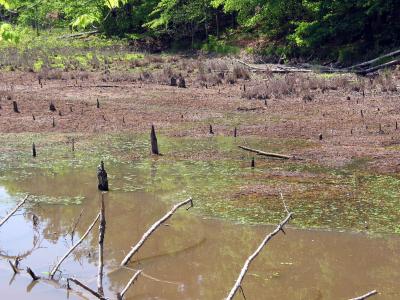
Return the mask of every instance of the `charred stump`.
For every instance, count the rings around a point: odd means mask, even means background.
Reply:
[[[177,86],[177,79],[175,77],[171,77],[170,82],[170,86],[175,86],[173,87]]]
[[[212,125],[210,123],[209,128],[209,134],[214,134]]]
[[[36,147],[34,142],[32,145],[32,156],[35,157],[36,157],[37,153],[36,152]]]
[[[55,112],[56,110],[56,108],[53,102],[50,102],[49,109],[50,111]]]
[[[15,113],[19,113],[19,111],[18,106],[16,101],[13,101],[13,110]]]
[[[186,88],[186,84],[185,80],[181,74],[180,73],[177,81],[177,84],[179,88]]]
[[[98,183],[98,189],[102,191],[107,191],[109,190],[108,185],[107,173],[104,167],[104,163],[102,160],[101,163],[98,167],[97,171]]]
[[[151,142],[151,153],[155,155],[159,155],[159,152],[157,139],[155,131],[154,125],[152,125],[151,130],[151,136],[150,134]]]

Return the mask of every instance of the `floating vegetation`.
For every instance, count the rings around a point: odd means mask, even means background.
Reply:
[[[73,179],[82,174],[90,181],[94,181],[96,166],[104,159],[109,175],[111,191],[129,193],[143,192],[156,194],[165,201],[172,202],[191,195],[196,201],[197,212],[205,216],[216,217],[247,224],[273,224],[279,221],[284,214],[279,197],[281,189],[289,206],[296,216],[292,224],[298,227],[307,228],[311,227],[348,230],[366,230],[376,232],[400,232],[400,179],[395,176],[368,174],[365,166],[368,159],[356,160],[341,168],[331,168],[316,164],[306,164],[299,161],[280,161],[257,158],[257,165],[255,169],[250,168],[249,154],[238,149],[237,144],[244,144],[269,151],[280,149],[289,152],[300,147],[308,147],[310,143],[292,140],[266,141],[256,137],[238,138],[219,136],[211,138],[173,138],[159,135],[160,151],[163,155],[156,158],[149,155],[150,143],[147,134],[124,134],[93,136],[75,135],[75,151],[71,152],[70,143],[71,136],[61,134],[24,134],[8,135],[8,142],[0,147],[0,184],[14,186],[13,191],[21,192],[12,182],[28,182],[24,192],[28,192],[31,178],[39,175],[59,180],[63,175]],[[35,197],[35,201],[51,204],[80,204],[84,200],[84,196],[74,195],[60,197],[41,191],[41,196]],[[30,151],[33,140],[37,146],[37,158],[32,158]]]

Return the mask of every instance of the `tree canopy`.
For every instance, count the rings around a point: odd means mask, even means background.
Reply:
[[[264,40],[257,52],[268,55],[284,55],[290,57],[306,57],[336,61],[345,63],[361,57],[377,54],[400,45],[400,3],[395,0],[223,0],[87,0],[80,1],[71,0],[0,0],[0,15],[2,24],[8,24],[42,29],[57,27],[64,27],[73,30],[84,30],[95,28],[110,36],[129,36],[136,34],[163,37],[165,41],[180,42],[184,45],[207,41],[215,41],[215,36],[219,37],[222,32],[230,33],[233,38],[246,34],[246,38]],[[18,41],[8,25],[3,25],[0,32],[3,39]]]

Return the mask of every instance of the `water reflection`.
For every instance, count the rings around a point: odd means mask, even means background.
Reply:
[[[221,221],[200,218],[190,211],[181,210],[153,235],[135,257],[129,268],[119,268],[119,263],[148,227],[170,209],[171,204],[163,201],[163,191],[151,193],[141,190],[128,191],[120,188],[127,184],[121,173],[112,170],[111,191],[105,196],[107,225],[104,250],[105,273],[104,284],[106,295],[113,296],[122,289],[137,269],[143,269],[143,274],[126,295],[126,299],[221,299],[227,294],[248,255],[252,253],[266,233],[272,230],[271,226],[242,226]],[[400,299],[400,260],[398,255],[400,248],[400,238],[388,235],[379,237],[360,234],[297,230],[289,229],[286,235],[278,235],[264,250],[252,266],[243,284],[247,299],[346,299],[376,288],[381,294],[379,299]],[[67,293],[65,289],[55,287],[45,282],[32,283],[24,273],[14,277],[6,259],[21,255],[25,255],[20,267],[30,266],[38,275],[46,277],[50,269],[71,246],[71,229],[82,211],[82,216],[76,227],[75,241],[83,234],[100,209],[100,195],[95,184],[95,171],[81,169],[57,176],[33,170],[34,175],[15,182],[5,182],[5,187],[0,187],[0,215],[4,215],[17,201],[17,193],[29,193],[37,196],[34,203],[30,203],[0,229],[0,247],[3,255],[0,261],[0,288],[5,299],[81,299],[79,295]],[[62,275],[60,283],[65,284],[64,279],[69,276],[75,276],[96,290],[98,225],[90,235],[61,266]],[[154,178],[157,171],[157,162],[154,162],[147,177]],[[80,203],[69,202],[68,198],[78,197],[82,199]],[[36,227],[31,220],[34,213],[40,221]],[[131,186],[137,181],[131,180]]]

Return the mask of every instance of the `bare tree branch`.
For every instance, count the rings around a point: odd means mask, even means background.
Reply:
[[[125,287],[121,292],[117,294],[117,300],[122,300],[125,294],[130,287],[138,278],[142,271],[143,270],[138,270],[132,277],[129,281]]]
[[[75,248],[84,240],[96,223],[100,216],[100,213],[99,213],[94,220],[85,233],[81,238],[75,245],[71,247],[69,251],[63,256],[52,270],[50,274],[50,278],[53,278],[58,269],[62,263],[68,256],[71,252],[72,253]]]
[[[233,299],[233,298],[236,293],[238,289],[241,289],[241,284],[246,274],[251,263],[259,254],[268,241],[281,231],[284,233],[283,228],[288,222],[292,217],[293,213],[289,213],[286,217],[276,228],[272,233],[268,234],[256,250],[246,261],[234,285],[226,299],[226,300],[230,300]]]
[[[172,216],[177,209],[189,203],[192,205],[188,208],[188,209],[193,206],[193,202],[191,197],[189,199],[177,204],[163,217],[151,226],[144,234],[140,240],[131,250],[126,256],[123,260],[120,265],[123,266],[127,265],[131,259],[134,254],[138,252],[138,251],[149,237],[155,230]]]
[[[379,293],[375,290],[374,290],[372,291],[371,291],[361,296],[354,298],[348,299],[351,300],[362,300],[367,299],[367,298],[377,294]]]
[[[29,195],[27,195],[6,217],[2,220],[0,222],[0,227],[16,212],[26,201],[28,199]]]

